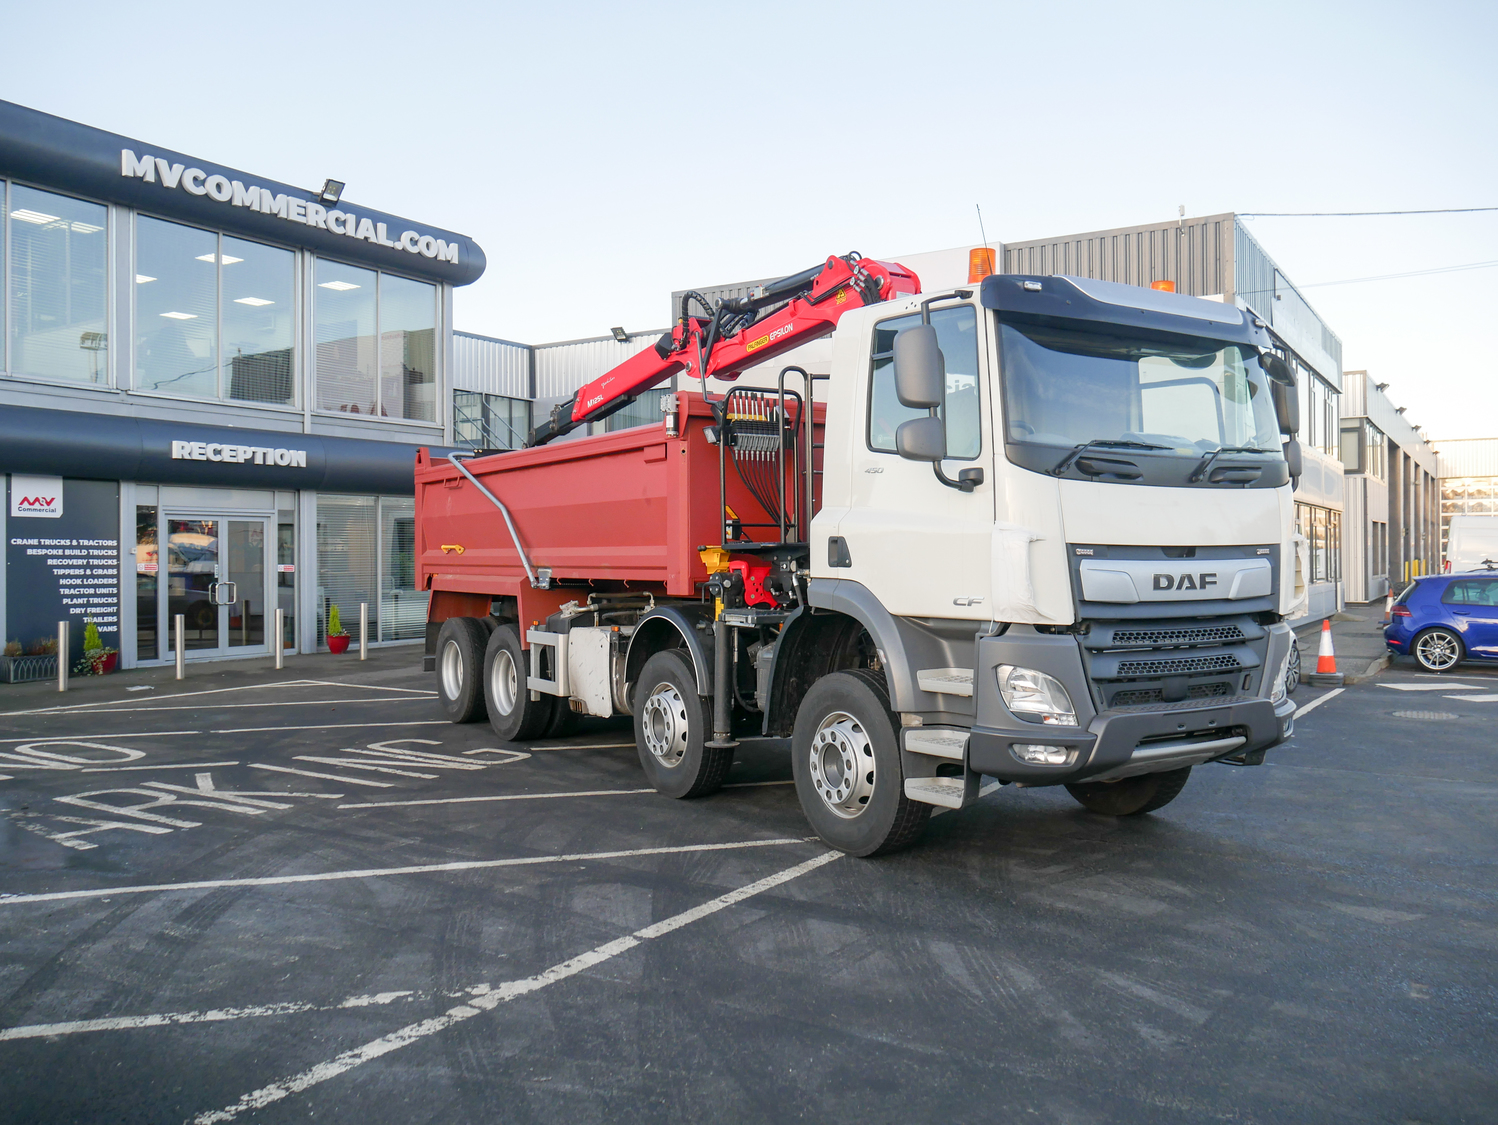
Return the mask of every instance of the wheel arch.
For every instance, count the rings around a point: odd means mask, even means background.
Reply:
[[[705,619],[707,610],[689,611],[677,606],[660,606],[644,614],[637,623],[626,654],[625,669],[626,686],[635,682],[648,659],[657,652],[672,648],[684,648],[692,665],[699,695],[708,696],[712,691],[712,658],[696,627],[698,622]]]

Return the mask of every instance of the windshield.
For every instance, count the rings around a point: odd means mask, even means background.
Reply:
[[[1086,442],[1131,442],[1158,446],[1179,454],[1199,455],[1222,447],[1280,452],[1280,437],[1267,379],[1252,348],[1204,340],[1163,343],[1136,337],[1005,323],[1001,325],[1002,366],[1009,441],[1071,448]]]

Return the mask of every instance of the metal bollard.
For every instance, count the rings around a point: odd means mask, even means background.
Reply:
[[[58,692],[65,692],[68,688],[68,665],[70,644],[69,639],[69,622],[59,620],[58,625],[57,670],[58,674]]]
[[[274,666],[277,671],[282,670],[284,665],[284,610],[277,607],[274,617],[274,626],[275,630],[273,643],[274,649]]]
[[[179,614],[174,616],[175,679],[180,680],[185,677],[185,615]]]
[[[368,639],[368,604],[361,602],[360,607],[359,659],[363,661],[367,659]]]

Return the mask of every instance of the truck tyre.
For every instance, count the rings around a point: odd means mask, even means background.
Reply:
[[[1453,670],[1465,657],[1464,647],[1461,639],[1454,631],[1444,628],[1431,628],[1419,633],[1411,643],[1410,650],[1419,664],[1424,670],[1435,673],[1444,673]]]
[[[479,720],[485,717],[485,703],[482,676],[488,631],[478,619],[465,617],[447,619],[439,630],[436,661],[438,698],[449,720],[454,723],[465,723]]]
[[[924,831],[933,806],[906,799],[897,732],[898,728],[883,677],[860,670],[832,673],[816,681],[805,696],[796,716],[792,742],[793,772],[798,796],[806,817],[826,844],[860,858],[888,853],[913,843]]]
[[[489,637],[484,658],[483,690],[489,721],[497,736],[504,741],[527,741],[540,737],[553,717],[555,698],[546,694],[533,701],[527,688],[528,657],[522,648],[518,628],[513,624],[504,624],[497,627]]]
[[[579,715],[572,711],[568,699],[560,697],[549,697],[553,700],[554,708],[550,720],[541,737],[552,738],[561,738],[569,736],[575,732]]]
[[[1192,766],[1175,770],[1132,776],[1113,782],[1085,782],[1066,785],[1067,792],[1090,812],[1112,816],[1138,816],[1157,810],[1174,800],[1183,789],[1190,775]]]
[[[732,763],[733,750],[706,747],[711,727],[711,702],[698,694],[694,671],[687,655],[675,649],[661,651],[649,658],[641,672],[635,694],[634,725],[638,754],[648,780],[660,793],[675,798],[692,798],[715,792],[723,783]]]

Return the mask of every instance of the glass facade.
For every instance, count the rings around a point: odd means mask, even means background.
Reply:
[[[428,593],[415,589],[414,528],[414,499],[407,497],[383,497],[322,494],[317,499],[317,643],[325,646],[331,608],[337,605],[342,627],[357,645],[360,603],[368,605],[370,641],[418,639],[424,634]]]
[[[315,332],[317,355],[317,408],[321,410],[423,421],[436,421],[436,286],[321,259],[316,265]]]
[[[453,396],[454,440],[456,444],[475,449],[514,449],[523,445],[530,430],[531,404],[526,400],[472,391],[455,391]],[[631,407],[607,419],[607,430],[625,428],[613,424],[614,418],[626,415]],[[629,421],[628,425],[642,425],[643,421]],[[654,396],[646,395],[641,398],[655,400]]]
[[[386,416],[424,421],[436,420],[436,291],[434,285],[389,275],[381,275],[379,290],[379,306],[381,349],[380,372],[380,413]]]
[[[136,327],[135,378],[138,389],[199,397],[216,397],[218,379],[217,344],[218,271],[218,238],[211,232],[143,216],[136,220],[135,323]]]
[[[296,404],[295,373],[295,344],[296,308],[295,255],[290,251],[223,235],[221,242],[222,330],[222,386],[225,397],[233,400],[288,405]]]
[[[1342,580],[1341,559],[1341,512],[1314,505],[1297,503],[1295,507],[1296,532],[1307,537],[1311,571],[1308,577],[1308,582],[1333,582]]]
[[[10,183],[6,208],[9,301],[6,369],[13,374],[87,384],[107,384],[108,216],[105,206]]]
[[[664,416],[661,406],[662,397],[671,391],[647,392],[643,393],[632,403],[605,419],[604,428],[606,433],[660,422]]]
[[[1440,481],[1441,553],[1445,557],[1449,532],[1449,523],[1451,515],[1473,515],[1498,516],[1498,476],[1474,476],[1470,477],[1444,477]]]
[[[439,285],[317,258],[310,297],[301,290],[297,252],[154,216],[123,211],[116,222],[105,205],[0,179],[0,371],[10,376],[100,386],[183,398],[297,407],[303,400],[302,380],[316,371],[312,406],[320,410],[440,425],[445,407],[439,390],[441,294]],[[116,370],[110,364],[110,325],[112,318],[128,341]],[[312,323],[312,354],[305,363],[297,348],[305,314]],[[112,267],[110,237],[121,236]],[[493,411],[496,417],[512,423],[513,411]]]

